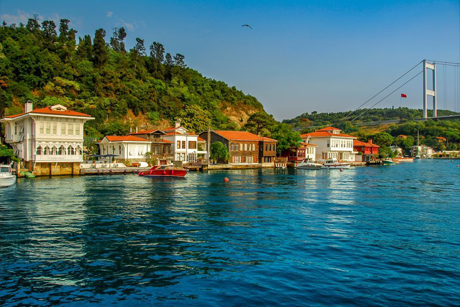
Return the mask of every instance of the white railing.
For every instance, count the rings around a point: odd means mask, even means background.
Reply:
[[[35,155],[34,157],[34,161],[37,162],[83,162],[83,156],[81,155]]]

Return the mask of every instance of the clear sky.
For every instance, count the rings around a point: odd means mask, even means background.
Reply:
[[[331,112],[352,110],[366,101],[423,59],[460,62],[460,0],[423,1],[391,0],[340,1],[336,0],[288,1],[263,0],[189,1],[170,0],[118,1],[86,0],[72,1],[0,0],[0,18],[9,24],[23,22],[37,14],[41,20],[66,18],[71,20],[70,26],[78,31],[77,36],[94,35],[95,29],[104,28],[107,32],[106,42],[111,37],[113,28],[124,26],[128,34],[126,42],[128,48],[133,47],[136,36],[144,39],[147,47],[156,40],[165,46],[166,52],[183,54],[187,65],[207,77],[222,81],[258,98],[268,112],[280,120],[294,117],[306,112]],[[459,92],[460,75],[456,69],[438,67],[438,91],[440,107],[460,111]],[[380,104],[379,107],[404,106],[415,108],[422,108],[422,77],[419,76]],[[399,85],[417,73],[413,71]],[[407,99],[400,99],[400,92],[408,95]],[[241,27],[247,23],[253,28]]]

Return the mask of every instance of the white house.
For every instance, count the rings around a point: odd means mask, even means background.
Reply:
[[[199,156],[204,156],[202,157],[207,158],[207,153],[206,148],[200,148],[199,144],[205,144],[205,139],[199,139],[198,135],[192,134],[184,127],[180,126],[180,121],[177,121],[174,127],[171,127],[164,130],[165,134],[163,138],[167,140],[172,142],[172,148],[175,161],[196,162]]]
[[[99,147],[99,151],[101,155],[112,155],[114,160],[127,161],[146,161],[148,158],[146,153],[151,151],[151,141],[135,136],[129,135],[127,136],[106,136],[98,143]]]
[[[336,158],[343,161],[355,161],[355,153],[353,149],[353,141],[356,137],[341,133],[341,129],[339,129],[332,127],[326,127],[314,132],[308,133],[301,136],[305,143],[312,143],[317,145],[316,152],[316,156],[315,160],[319,161],[328,159],[329,158]]]
[[[83,162],[83,134],[85,121],[95,119],[89,115],[69,110],[61,104],[34,110],[32,102],[26,102],[24,113],[4,117],[0,122],[5,123],[5,142],[11,145],[16,156],[26,162],[27,167],[34,169],[37,163],[53,163],[56,169],[58,163],[78,163]],[[51,174],[51,166],[48,166],[49,174]]]

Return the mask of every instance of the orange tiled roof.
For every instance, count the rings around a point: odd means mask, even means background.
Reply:
[[[164,132],[158,129],[155,129],[151,130],[143,130],[136,132],[130,133],[130,135],[135,135],[150,134],[154,132],[159,131],[164,133]]]
[[[325,131],[320,131],[322,130],[318,131],[317,131],[301,135],[302,138],[305,138],[309,136],[312,137],[329,137],[333,136],[340,137],[357,138],[355,137],[350,135],[339,133],[340,134],[335,134],[331,132]],[[336,129],[339,130],[341,129]]]
[[[151,141],[142,138],[130,135],[127,136],[106,136],[105,138],[110,142],[131,141],[138,142],[149,142]]]
[[[212,131],[215,133],[229,140],[240,141],[258,141],[262,138],[261,137],[252,133],[244,131]]]
[[[319,131],[331,131],[335,130],[342,131],[342,130],[337,128],[331,127],[326,127],[318,130]]]
[[[197,140],[200,142],[206,142],[206,140],[200,137],[199,136]]]
[[[260,137],[259,139],[260,141],[271,142],[278,142],[277,140],[266,137]]]
[[[369,143],[365,143],[361,141],[357,140],[353,140],[353,146],[360,146],[371,147],[375,147],[379,148],[380,146],[378,145]]]
[[[56,110],[52,110],[51,107],[44,107],[46,108],[36,109],[27,113],[23,113],[15,115],[6,116],[5,118],[13,118],[21,116],[27,114],[44,114],[57,115],[72,116],[87,117],[91,117],[91,115],[69,110],[60,111]]]

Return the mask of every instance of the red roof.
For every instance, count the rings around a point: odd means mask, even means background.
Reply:
[[[372,147],[376,147],[378,148],[381,147],[375,144],[369,143],[365,143],[361,141],[357,140],[353,140],[353,146],[357,146]]]
[[[109,142],[120,142],[125,141],[142,142],[149,142],[151,141],[142,138],[130,135],[127,136],[106,136],[105,139],[106,137]]]
[[[264,137],[261,137],[252,133],[244,131],[212,131],[215,133],[221,136],[226,139],[236,141],[260,141],[260,140],[264,141],[273,142],[277,142],[276,140]]]
[[[130,135],[136,135],[149,134],[153,133],[157,131],[164,132],[158,129],[153,129],[155,130],[143,130],[136,132],[130,133]]]
[[[334,133],[326,131],[320,131],[322,130],[318,131],[317,131],[301,135],[302,138],[305,138],[309,136],[312,137],[329,137],[334,136],[339,137],[356,138],[356,137],[350,135],[339,133]],[[340,131],[342,130],[338,129],[336,129]]]
[[[343,130],[337,128],[331,127],[326,127],[318,130],[319,131],[332,131],[336,130],[341,131]]]
[[[27,113],[28,114],[44,114],[57,115],[72,116],[87,117],[91,117],[91,115],[86,114],[69,110],[61,110],[63,111],[57,110],[52,110],[51,107],[44,107],[46,108],[37,109]],[[13,118],[21,116],[27,114],[25,113],[14,115],[4,117],[6,118]]]
[[[198,137],[197,141],[198,139],[198,142],[206,142],[206,140],[200,137]]]

